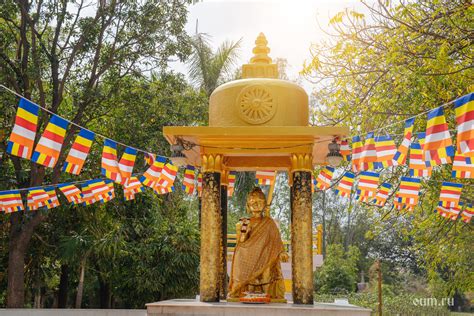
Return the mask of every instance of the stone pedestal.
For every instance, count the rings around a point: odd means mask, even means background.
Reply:
[[[323,304],[307,305],[285,304],[272,304],[252,305],[248,304],[223,302],[217,303],[206,303],[193,300],[178,299],[147,304],[147,316],[191,316],[199,316],[209,315],[218,316],[239,316],[243,315],[256,316],[285,316],[289,315],[294,316],[308,316],[312,315],[325,316],[370,316],[371,310],[351,305]]]

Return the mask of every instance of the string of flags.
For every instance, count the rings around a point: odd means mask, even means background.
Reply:
[[[364,139],[360,136],[352,136],[352,147],[347,139],[342,140],[340,144],[340,151],[344,161],[350,164],[351,171],[344,172],[335,189],[335,193],[343,197],[349,197],[355,194],[355,199],[361,202],[372,203],[377,206],[382,207],[388,204],[388,197],[393,196],[393,207],[399,210],[412,211],[419,202],[422,179],[430,178],[435,167],[452,163],[452,177],[459,179],[474,179],[474,164],[472,160],[474,156],[474,93],[470,93],[451,102],[427,112],[426,131],[414,134],[415,116],[404,121],[405,125],[402,140],[398,148],[390,135],[381,135],[375,136],[373,132],[368,133]],[[473,214],[473,209],[471,203],[460,203],[463,184],[444,181],[441,187],[438,206],[434,211],[444,217],[454,219],[459,217],[465,222],[469,222]],[[408,176],[401,177],[400,182],[395,192],[392,184],[384,182],[380,183],[381,173],[385,169],[396,166],[408,166]],[[316,186],[321,190],[328,190],[331,186],[334,170],[329,167],[323,167],[316,178]],[[447,122],[444,109],[448,104],[454,104],[457,128],[456,145],[454,145]]]
[[[106,179],[92,179],[94,180],[80,181],[76,183],[64,183],[42,187],[38,187],[26,188],[26,208],[25,209],[20,191],[25,191],[24,189],[4,191],[0,192],[0,211],[8,213],[25,210],[30,211],[34,211],[42,208],[49,209],[58,207],[60,204],[57,194],[57,190],[63,194],[67,202],[73,205],[81,205],[85,206],[93,204],[97,202],[105,203],[115,198],[114,180]],[[123,187],[124,199],[127,201],[135,199],[135,195],[144,191],[143,185],[136,176],[131,176],[128,181]],[[155,187],[154,189],[160,191],[160,194],[165,191],[169,190],[169,187],[162,187],[162,189]]]
[[[421,186],[421,179],[430,177],[435,166],[452,164],[452,177],[459,179],[474,179],[474,93],[471,93],[427,112],[426,131],[413,134],[415,116],[406,120],[402,141],[398,147],[390,135],[376,135],[371,131],[364,137],[352,136],[352,147],[347,139],[341,140],[340,151],[344,161],[351,165],[351,170],[344,173],[335,190],[337,194],[343,197],[350,197],[354,192],[357,200],[381,206],[386,205],[389,196],[394,195],[393,206],[400,210],[412,210],[418,203]],[[114,182],[123,186],[125,200],[131,200],[146,187],[150,187],[157,195],[173,192],[178,170],[167,157],[156,155],[107,138],[63,118],[26,99],[21,97],[17,109],[14,125],[7,144],[7,153],[29,160],[52,169],[58,162],[68,128],[72,124],[80,128],[67,154],[61,170],[72,175],[80,175],[86,162],[92,145],[98,136],[104,139],[101,163],[101,173],[106,179],[91,180],[79,188],[73,184],[63,184],[47,187],[30,188],[26,198],[26,210],[57,207],[59,203],[56,194],[56,187],[64,195],[69,203],[87,205],[98,202],[106,202],[115,197]],[[471,220],[473,209],[469,203],[460,203],[462,184],[443,182],[440,194],[440,200],[436,212],[451,219],[456,213],[464,221]],[[185,166],[182,188],[189,195],[197,193],[200,197],[202,190],[202,176],[196,166]],[[0,210],[8,213],[25,209],[18,189],[0,192]],[[393,186],[389,183],[380,183],[382,169],[407,165],[409,177],[401,177],[397,192],[392,192]],[[312,181],[312,189],[328,190],[336,170],[326,165]],[[445,106],[454,104],[456,127],[456,143],[452,139],[445,115]],[[256,185],[271,185],[275,180],[276,172],[271,170],[256,171]],[[142,152],[148,167],[141,177],[132,176],[138,152]],[[40,109],[50,113],[50,119],[35,145]],[[231,171],[228,176],[228,196],[232,196],[235,185],[235,171]],[[118,144],[125,147],[119,160]]]

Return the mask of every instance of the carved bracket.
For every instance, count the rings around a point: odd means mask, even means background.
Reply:
[[[290,172],[292,173],[296,171],[305,171],[312,172],[313,168],[312,163],[312,155],[310,154],[292,154],[290,160],[291,158],[291,167]]]
[[[215,172],[222,173],[223,169],[224,169],[223,160],[223,155],[219,154],[203,154],[201,157],[201,168],[203,173],[206,172]]]

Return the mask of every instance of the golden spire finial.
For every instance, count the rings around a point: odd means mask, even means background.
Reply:
[[[267,55],[270,51],[270,47],[267,47],[268,42],[264,34],[260,33],[255,41],[256,46],[253,49],[254,56],[250,59],[250,63],[242,65],[242,78],[278,78],[278,70],[277,65],[272,63],[272,59]]]
[[[250,61],[252,64],[257,63],[267,64],[271,64],[272,60],[268,55],[270,51],[270,47],[267,47],[268,42],[264,34],[261,32],[255,41],[256,46],[253,49],[254,56],[252,57]]]

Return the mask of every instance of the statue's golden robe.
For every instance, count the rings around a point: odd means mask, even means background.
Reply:
[[[234,252],[229,287],[229,297],[240,297],[244,291],[247,291],[249,287],[258,287],[267,288],[266,292],[273,298],[283,298],[285,289],[280,264],[280,254],[285,251],[278,228],[273,220],[268,217],[264,217],[258,224],[251,228],[248,238],[244,242],[238,241]]]

